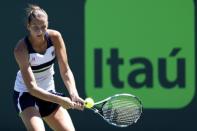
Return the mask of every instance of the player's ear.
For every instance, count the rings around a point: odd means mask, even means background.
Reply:
[[[27,30],[30,31],[30,24],[28,22],[26,25]]]

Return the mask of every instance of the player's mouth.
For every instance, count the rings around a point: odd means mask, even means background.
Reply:
[[[42,34],[36,36],[40,38],[41,36],[42,38]]]

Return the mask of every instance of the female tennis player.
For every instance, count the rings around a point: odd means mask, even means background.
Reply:
[[[29,34],[20,40],[17,44],[14,50],[14,53],[16,61],[19,66],[20,70],[18,71],[15,83],[13,96],[16,109],[24,124],[27,130],[36,131],[44,131],[45,129],[43,122],[43,119],[53,130],[60,131],[73,131],[75,130],[71,119],[66,109],[76,109],[83,110],[84,106],[84,100],[80,98],[77,91],[73,74],[69,66],[67,56],[65,45],[62,37],[60,33],[56,30],[48,29],[48,15],[43,9],[36,5],[29,5],[26,11],[27,15],[27,29],[29,32]],[[53,77],[54,73],[54,67],[53,67],[55,59],[57,59],[62,79],[69,93],[70,97],[65,97],[60,94],[55,92],[54,79]]]

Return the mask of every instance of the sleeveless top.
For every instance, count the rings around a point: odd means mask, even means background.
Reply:
[[[47,41],[47,48],[45,52],[46,53],[41,54],[36,52],[33,48],[27,36],[24,39],[26,45],[28,50],[29,56],[29,63],[33,72],[37,85],[41,88],[48,91],[51,90],[55,90],[54,80],[53,76],[55,72],[54,71],[55,54],[55,49],[51,40],[48,34],[48,33],[45,34],[45,38]],[[20,92],[28,92],[27,88],[22,77],[21,71],[19,70],[16,77],[15,83],[14,90]]]

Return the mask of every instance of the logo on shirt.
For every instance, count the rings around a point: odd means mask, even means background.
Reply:
[[[53,52],[52,50],[51,55],[54,56],[55,54],[54,50]]]
[[[34,62],[36,60],[35,57],[32,57],[31,61]]]

